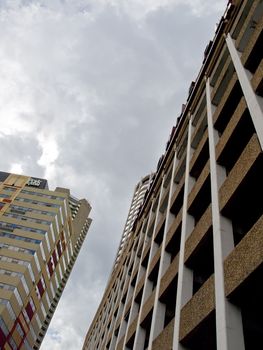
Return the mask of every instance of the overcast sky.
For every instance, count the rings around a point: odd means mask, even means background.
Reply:
[[[1,120],[0,141],[1,147],[0,170],[47,178],[51,189],[60,186],[68,187],[75,196],[88,198],[93,208],[91,214],[93,222],[44,341],[40,350],[76,350],[81,349],[86,332],[100,301],[111,269],[127,214],[134,187],[141,177],[155,170],[159,158],[164,151],[169,134],[186,100],[188,88],[200,69],[205,47],[214,34],[215,27],[226,6],[226,0],[7,0],[0,0],[0,112]]]

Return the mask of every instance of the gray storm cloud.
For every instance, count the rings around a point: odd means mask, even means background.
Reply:
[[[3,0],[0,4],[0,28],[1,32],[0,53],[0,108],[2,129],[0,135],[1,148],[6,157],[1,157],[1,169],[5,171],[16,168],[26,174],[48,178],[50,187],[61,186],[69,187],[76,196],[85,197],[91,202],[93,223],[42,346],[43,350],[80,349],[86,332],[100,301],[111,269],[128,210],[134,186],[141,177],[155,169],[158,159],[163,152],[171,129],[180,113],[182,103],[186,101],[188,87],[195,78],[201,65],[203,52],[207,43],[213,35],[215,25],[224,9],[225,1],[194,0],[183,1],[171,0],[126,1],[86,0],[63,1],[55,0],[16,0]]]

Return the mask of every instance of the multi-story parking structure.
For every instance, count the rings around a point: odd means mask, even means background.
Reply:
[[[0,349],[9,350],[23,349],[28,350],[39,348],[62,293],[77,256],[92,220],[88,217],[91,207],[85,199],[78,200],[72,197],[68,189],[58,188],[54,191],[48,190],[47,181],[30,177],[0,172]]]
[[[263,62],[262,58],[263,36],[263,2],[258,0],[230,1],[217,28],[214,39],[207,46],[203,63],[197,79],[191,86],[186,104],[178,120],[156,174],[117,268],[111,278],[95,317],[88,331],[83,348],[91,350],[97,349],[176,350],[252,350],[263,348],[263,203],[262,199],[263,189],[263,113]]]

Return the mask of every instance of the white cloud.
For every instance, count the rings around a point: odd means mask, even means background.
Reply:
[[[9,172],[18,174],[22,174],[23,172],[23,168],[22,164],[18,163],[13,163],[10,168],[9,170],[8,168]]]

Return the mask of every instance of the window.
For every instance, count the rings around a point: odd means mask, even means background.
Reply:
[[[37,323],[39,328],[43,327],[42,326],[42,324],[39,318],[38,314],[36,314],[35,317]]]
[[[22,312],[25,319],[28,325],[30,322],[30,320],[26,310],[24,309],[23,308]]]
[[[51,223],[51,221],[50,221],[39,219],[34,218],[19,214],[15,213],[4,213],[3,216],[8,217],[14,218],[18,220],[21,220],[36,223],[44,225],[50,225]]]
[[[37,337],[36,336],[35,332],[32,326],[32,325],[29,326],[30,332],[34,340],[35,341]]]
[[[42,271],[41,270],[38,257],[36,253],[35,252],[34,257],[38,272]]]
[[[46,318],[46,314],[47,316],[45,308],[42,302],[40,302],[40,305],[44,318]]]
[[[43,261],[44,260],[45,261],[46,260],[46,256],[44,250],[42,242],[40,242],[40,249]]]
[[[30,276],[33,282],[35,281],[35,279],[31,265],[28,263],[28,268]]]
[[[19,229],[27,231],[32,232],[43,234],[47,233],[46,232],[45,230],[38,229],[25,226],[11,223],[4,222],[0,221],[0,228],[5,230],[9,229],[12,233],[14,229]]]
[[[32,195],[33,195],[46,198],[56,200],[60,200],[58,201],[64,200],[64,197],[57,196],[44,193],[32,191],[24,190],[22,190],[21,193]]]
[[[18,189],[14,187],[10,187],[4,186],[3,190],[4,188],[4,191],[14,192]]]
[[[11,318],[13,321],[16,320],[16,316],[12,307],[9,301],[8,302],[6,306],[7,306],[7,309]]]
[[[39,214],[51,216],[55,216],[56,214],[56,213],[48,211],[41,210],[37,209],[30,208],[28,207],[20,206],[12,204],[11,206],[10,204],[10,211],[16,213],[25,215],[27,211],[28,212]]]
[[[20,294],[16,288],[14,291],[14,294],[17,300],[19,305],[22,306],[23,306],[23,304]]]
[[[29,294],[29,288],[28,287],[24,276],[22,276],[21,279],[21,281],[27,295]]]
[[[10,291],[14,291],[16,288],[15,286],[0,282],[0,288],[6,290]]]
[[[22,328],[19,323],[17,323],[16,328],[16,329],[21,337],[22,338],[23,338],[25,334]]]
[[[4,232],[0,230],[0,237],[7,237],[9,238],[23,241],[36,244],[40,244],[41,242],[41,241],[36,239],[20,236],[12,233],[6,232]]]
[[[24,343],[26,350],[32,350],[32,349],[28,341],[26,340],[28,339],[24,339],[23,343]]]
[[[54,230],[52,224],[50,224],[50,229],[53,241],[54,243],[55,241],[55,237]]]
[[[13,350],[17,350],[17,346],[12,336],[10,336],[9,339],[9,343],[11,346]]]
[[[10,244],[4,243],[0,243],[0,249],[3,248],[19,252],[27,254],[34,255],[35,251],[30,249],[27,249],[15,246]]]
[[[9,198],[12,197],[8,194],[0,193],[0,198]]]
[[[9,332],[7,327],[4,321],[0,315],[0,328],[6,337],[7,335],[8,337]]]
[[[55,208],[59,208],[60,206],[61,205],[51,203],[41,202],[43,201],[38,201],[26,198],[18,197],[16,197],[16,201],[22,202],[35,204],[37,205],[50,207]]]

